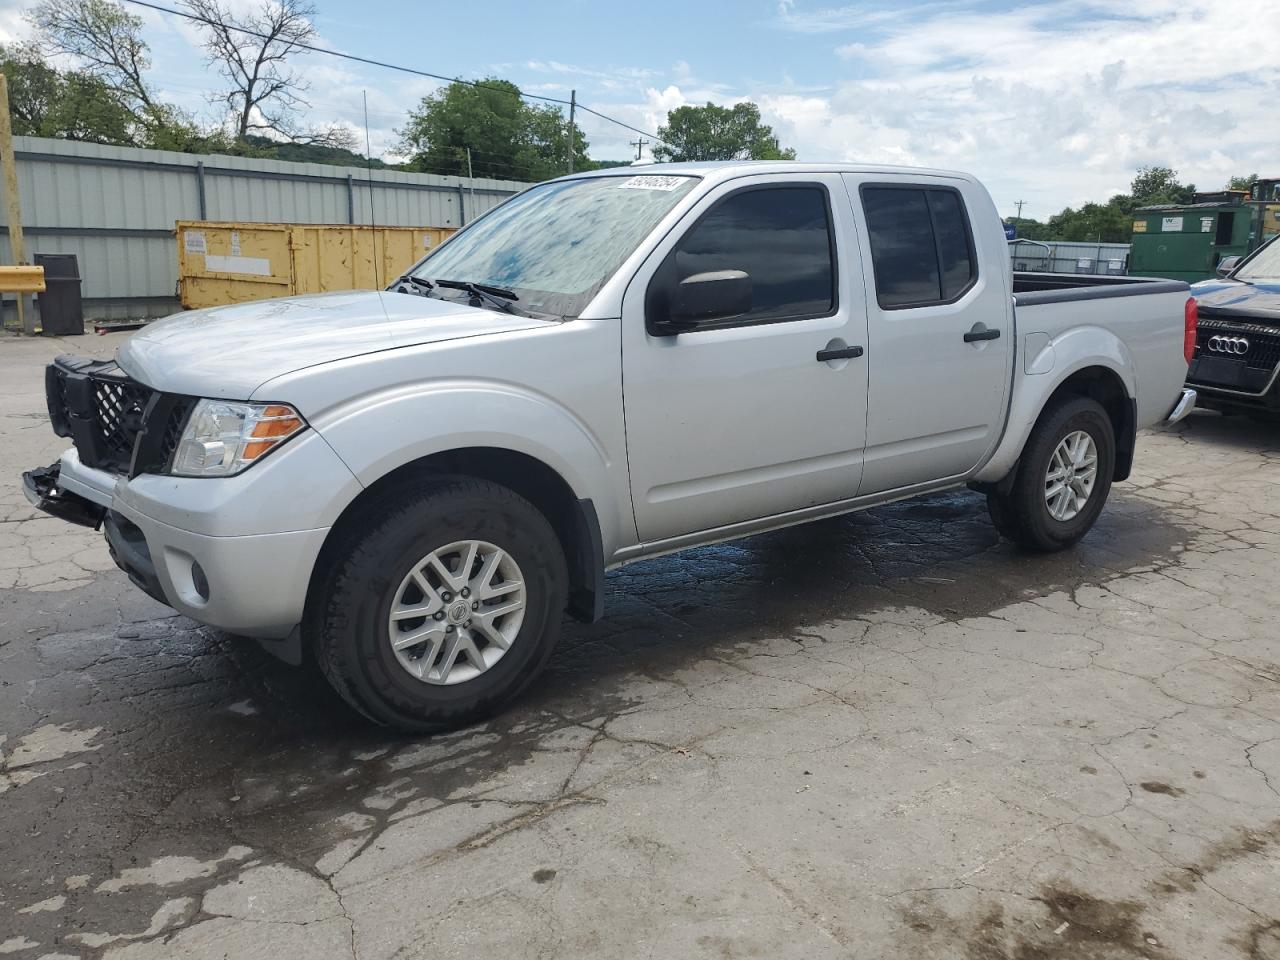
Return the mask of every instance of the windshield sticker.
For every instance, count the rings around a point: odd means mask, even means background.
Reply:
[[[664,191],[670,191],[678,188],[684,182],[685,178],[677,176],[641,175],[631,177],[621,183],[619,188],[630,189],[638,189]]]

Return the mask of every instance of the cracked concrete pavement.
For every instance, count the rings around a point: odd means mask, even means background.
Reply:
[[[0,343],[0,812],[0,958],[397,957],[965,957],[977,960],[1048,958],[1280,958],[1280,757],[1280,429],[1206,415],[1140,440],[1135,477],[1117,487],[1096,531],[1074,552],[1032,557],[996,540],[978,496],[959,492],[634,565],[610,575],[607,619],[593,627],[569,626],[547,674],[511,712],[489,724],[446,736],[410,739],[370,727],[344,709],[313,672],[279,665],[250,642],[201,628],[144,597],[111,566],[98,535],[34,516],[19,494],[17,472],[52,460],[62,446],[44,422],[40,363],[60,351],[109,353],[114,338]]]

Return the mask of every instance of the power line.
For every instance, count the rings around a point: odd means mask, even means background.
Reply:
[[[190,12],[143,0],[125,0],[127,3],[254,37],[261,40],[289,43],[290,47],[449,83],[459,83],[478,88],[510,93],[509,89],[478,81],[448,77],[409,67],[316,46],[305,42],[284,40],[248,28],[222,22]],[[577,102],[576,107],[628,130],[662,142],[660,138]],[[570,100],[528,93],[518,90],[514,96],[567,106],[572,105]]]
[[[662,144],[670,146],[670,144],[653,134],[630,125],[604,114],[578,102],[577,107],[600,118],[618,125],[630,131],[650,138]]]

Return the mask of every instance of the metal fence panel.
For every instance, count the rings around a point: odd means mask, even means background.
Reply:
[[[1130,243],[1100,243],[1057,241],[1039,241],[1019,240],[1008,244],[1010,258],[1014,269],[1021,271],[1106,275],[1120,275],[1127,272]]]
[[[176,220],[378,224],[390,226],[459,227],[528,186],[523,182],[457,178],[415,173],[225,156],[204,156],[29,137],[14,137],[28,253],[73,253],[78,257],[86,315],[91,318],[155,317],[176,311],[177,251],[173,233]],[[6,226],[0,236],[0,256],[10,263]]]

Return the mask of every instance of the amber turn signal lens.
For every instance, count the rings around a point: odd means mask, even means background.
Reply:
[[[292,434],[303,426],[301,419],[291,413],[273,416],[268,411],[288,408],[268,407],[267,419],[262,419],[251,429],[250,437],[257,439],[281,438]]]

